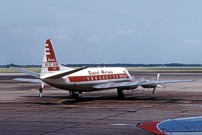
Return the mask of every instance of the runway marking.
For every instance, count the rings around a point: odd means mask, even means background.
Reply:
[[[115,124],[111,124],[109,125],[118,126],[127,126],[132,124],[128,124],[118,123],[113,123]]]

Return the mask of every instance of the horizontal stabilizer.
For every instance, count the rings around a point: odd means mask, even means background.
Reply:
[[[38,73],[27,70],[21,68],[15,67],[11,67],[9,68],[14,69],[20,72],[33,76],[37,78],[40,78],[40,74],[38,74]]]
[[[42,80],[38,79],[33,79],[19,78],[14,78],[16,79],[12,79],[16,81],[26,82],[37,83],[41,83],[39,84],[44,83]]]

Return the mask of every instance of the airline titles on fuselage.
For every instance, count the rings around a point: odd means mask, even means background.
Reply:
[[[70,82],[82,82],[91,81],[106,80],[122,79],[130,78],[129,77],[127,73],[123,71],[123,73],[115,73],[112,71],[104,70],[100,70],[102,71],[88,71],[88,74],[90,75],[82,76],[70,76],[68,77]]]
[[[103,70],[99,71],[88,71],[89,75],[94,75],[107,74],[113,74],[113,71]]]

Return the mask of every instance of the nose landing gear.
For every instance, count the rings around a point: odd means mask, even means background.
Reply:
[[[41,85],[39,88],[39,96],[41,99],[42,96],[44,85],[42,82]]]

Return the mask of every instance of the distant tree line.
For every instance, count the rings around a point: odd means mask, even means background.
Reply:
[[[116,64],[65,64],[65,66],[72,67],[80,67],[84,66],[89,67],[202,67],[202,64],[186,64],[176,63],[160,64],[130,64],[118,63]]]
[[[111,64],[107,64],[101,63],[103,64],[63,64],[64,66],[71,67],[84,67],[82,66],[89,67],[202,67],[202,64],[188,64],[176,63],[160,64],[127,64],[121,63]],[[0,65],[0,68],[18,67],[27,68],[31,67],[38,68],[36,67],[41,67],[41,65],[19,65],[11,63],[12,64]]]
[[[33,67],[37,67],[35,68],[40,67],[42,66],[40,65],[32,65],[34,64],[30,65],[19,65],[11,63],[12,64],[0,65],[0,68],[4,68],[15,67],[26,68]]]

